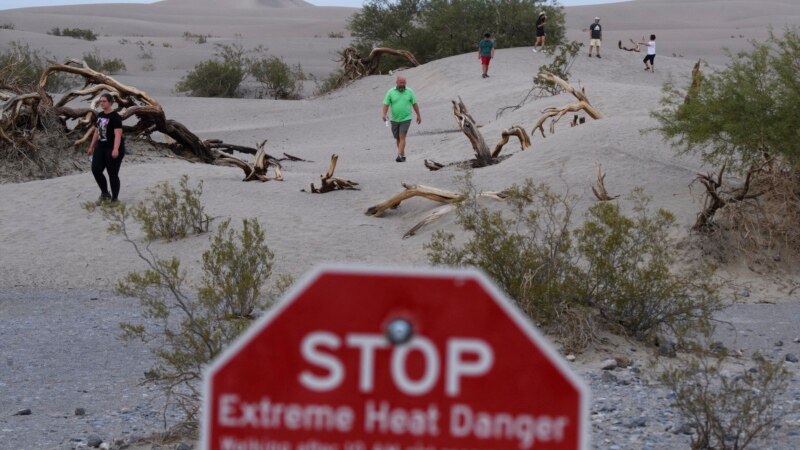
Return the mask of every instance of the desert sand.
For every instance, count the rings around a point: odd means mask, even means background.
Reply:
[[[1,22],[13,22],[15,30],[0,30],[0,49],[17,40],[47,51],[57,60],[96,49],[104,57],[120,57],[129,69],[114,78],[149,92],[163,104],[168,117],[180,121],[203,138],[218,138],[230,143],[253,146],[266,138],[269,154],[289,153],[314,162],[285,162],[284,181],[243,183],[241,170],[164,158],[123,164],[121,200],[130,205],[145,197],[147,187],[188,174],[192,183],[203,180],[203,202],[209,215],[222,219],[257,218],[266,228],[268,244],[276,255],[274,272],[300,276],[321,261],[418,266],[428,262],[423,247],[435,230],[458,231],[452,215],[424,228],[415,236],[403,240],[402,235],[437,205],[423,199],[411,199],[379,219],[364,215],[366,208],[400,191],[403,181],[457,190],[459,171],[452,166],[434,173],[422,166],[425,158],[447,163],[471,159],[471,146],[452,118],[451,101],[461,96],[491,146],[499,139],[500,131],[518,123],[529,130],[544,108],[574,102],[569,94],[537,99],[497,118],[498,109],[519,103],[532,86],[532,76],[550,58],[527,47],[498,50],[487,79],[482,79],[474,53],[439,60],[403,72],[419,101],[423,124],[410,127],[406,163],[396,164],[393,139],[381,120],[381,99],[394,80],[392,75],[373,76],[321,97],[287,101],[246,98],[230,99],[190,98],[173,92],[174,85],[192,66],[213,56],[213,43],[241,43],[246,49],[258,45],[321,78],[336,68],[335,51],[347,45],[349,38],[329,38],[328,33],[345,31],[352,8],[315,7],[298,0],[216,2],[212,1],[167,0],[154,5],[110,5],[37,8],[3,11]],[[735,51],[749,48],[748,40],[766,38],[769,25],[779,30],[787,24],[800,25],[800,3],[792,0],[637,0],[628,2],[567,8],[568,37],[584,41],[593,16],[600,16],[604,26],[603,59],[587,58],[583,50],[572,67],[570,82],[582,83],[590,100],[606,117],[571,129],[566,118],[544,139],[537,133],[530,149],[522,152],[513,140],[502,153],[512,156],[499,164],[474,171],[474,181],[480,190],[499,190],[529,178],[578,196],[577,215],[596,202],[590,190],[597,163],[602,163],[609,192],[624,195],[640,185],[652,198],[652,205],[670,210],[679,218],[675,238],[685,238],[702,201],[688,188],[696,173],[707,170],[695,155],[680,156],[655,133],[642,132],[656,124],[649,113],[658,107],[663,83],[669,79],[685,86],[694,63],[701,58],[716,68],[727,60],[723,46]],[[0,290],[63,292],[89,289],[109,293],[120,276],[145,266],[119,236],[109,234],[99,216],[89,216],[79,205],[97,199],[98,191],[86,164],[86,172],[52,179],[0,185]],[[717,272],[735,290],[758,292],[757,301],[790,302],[791,277],[755,273],[740,265],[726,265]],[[201,235],[170,243],[156,242],[151,247],[160,257],[179,256],[193,279],[209,237]],[[314,195],[304,191],[323,174],[333,153],[340,155],[336,175],[359,182],[361,190]],[[653,33],[659,36],[655,74],[643,71],[642,54],[618,51],[616,42]],[[95,43],[44,34],[53,27],[93,28],[101,36]],[[183,39],[186,32],[212,35],[206,45]],[[135,228],[131,237],[140,241],[143,235]],[[141,58],[143,48],[153,57]]]

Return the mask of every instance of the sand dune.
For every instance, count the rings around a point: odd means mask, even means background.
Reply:
[[[335,69],[334,52],[349,41],[327,37],[328,32],[342,30],[353,9],[308,7],[269,8],[265,2],[245,0],[234,3],[239,8],[221,7],[211,1],[168,0],[154,5],[109,5],[9,10],[3,20],[15,23],[16,30],[0,30],[3,45],[15,39],[49,50],[54,57],[79,56],[95,47],[102,56],[121,56],[129,70],[117,76],[120,81],[146,90],[162,101],[169,117],[181,121],[199,135],[247,145],[267,138],[270,153],[288,152],[315,162],[286,164],[286,182],[242,183],[239,169],[194,164],[168,159],[124,166],[122,199],[129,204],[145,197],[145,187],[186,174],[205,183],[204,201],[210,214],[221,217],[257,217],[267,226],[269,242],[277,254],[277,271],[299,275],[321,260],[420,264],[427,261],[422,247],[436,229],[455,230],[452,216],[423,230],[418,236],[404,240],[401,235],[435,206],[424,200],[412,200],[380,219],[364,216],[365,208],[399,191],[401,181],[457,189],[455,168],[431,173],[421,165],[425,157],[447,163],[470,158],[470,143],[456,129],[449,101],[461,95],[491,144],[502,130],[516,123],[530,128],[543,108],[571,103],[570,95],[538,99],[497,118],[498,108],[518,103],[530,89],[532,75],[548,59],[525,48],[499,50],[488,80],[483,80],[474,54],[454,56],[403,72],[420,101],[424,123],[410,130],[407,164],[394,163],[393,141],[380,119],[380,101],[394,80],[389,76],[373,76],[324,97],[297,101],[189,98],[173,94],[173,86],[193,65],[210,57],[214,47],[181,38],[184,31],[213,34],[210,43],[241,43],[248,48],[262,43],[274,53],[320,77]],[[533,148],[522,153],[511,143],[506,152],[514,156],[498,165],[476,171],[474,180],[481,188],[500,189],[530,178],[579,195],[579,211],[594,203],[589,187],[598,161],[604,165],[609,189],[621,195],[640,185],[653,197],[653,204],[675,211],[684,234],[699,207],[687,186],[702,166],[695,157],[677,157],[671,147],[654,134],[640,133],[655,124],[648,114],[659,105],[661,84],[669,78],[684,83],[696,58],[724,62],[721,46],[730,42],[743,48],[748,38],[764,36],[769,24],[800,23],[800,4],[788,1],[638,1],[566,9],[571,37],[581,39],[593,16],[600,15],[606,30],[602,61],[580,55],[572,68],[572,81],[583,83],[591,100],[608,117],[573,129],[562,123],[554,136],[533,138]],[[119,237],[108,235],[98,217],[88,217],[79,205],[98,196],[90,173],[0,187],[0,240],[4,248],[0,263],[0,286],[81,287],[109,287],[123,274],[142,265]],[[313,195],[301,191],[319,178],[332,152],[340,155],[337,175],[361,182],[361,191]],[[642,72],[641,55],[616,50],[616,40],[652,32],[660,35],[656,74]],[[180,255],[188,264],[199,256],[208,238],[201,236],[157,246],[160,255]],[[43,34],[53,26],[92,28],[102,35],[93,43]],[[142,59],[142,49],[153,57]]]

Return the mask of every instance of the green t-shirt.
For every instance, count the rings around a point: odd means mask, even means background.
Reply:
[[[391,120],[395,122],[403,122],[412,119],[412,105],[416,104],[416,100],[414,92],[410,88],[406,87],[401,93],[395,86],[387,91],[382,104],[390,106],[391,116]]]
[[[491,52],[493,47],[494,47],[494,42],[490,39],[482,39],[479,44],[480,52],[480,56],[491,56]]]

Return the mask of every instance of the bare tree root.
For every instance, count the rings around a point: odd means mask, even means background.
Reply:
[[[335,190],[358,190],[358,183],[350,180],[334,177],[333,175],[335,171],[338,159],[338,155],[332,154],[328,168],[325,174],[320,176],[321,180],[320,181],[321,186],[318,190],[312,182],[311,185],[311,193],[326,193]]]
[[[0,143],[32,155],[39,149],[33,142],[36,135],[56,133],[72,140],[74,147],[85,143],[92,137],[98,98],[104,91],[112,95],[119,106],[119,113],[123,120],[136,116],[138,120],[133,126],[123,126],[123,133],[150,139],[153,132],[159,132],[171,138],[176,143],[170,146],[174,153],[181,157],[213,164],[220,153],[214,148],[226,146],[218,140],[204,141],[179,122],[167,118],[159,102],[146,92],[119,82],[113,78],[89,68],[84,61],[68,60],[63,64],[51,64],[45,68],[36,87],[36,93],[20,93],[0,87]],[[44,89],[51,75],[60,73],[74,74],[84,79],[83,87],[70,90],[56,102]],[[91,107],[72,107],[69,102],[85,98]],[[244,147],[229,145],[227,149],[241,151]],[[253,174],[248,174],[248,178],[259,178]],[[19,150],[25,147],[29,150]],[[226,157],[229,163],[231,157]]]
[[[574,104],[570,104],[560,108],[551,107],[544,110],[542,115],[533,128],[531,132],[531,136],[535,134],[536,130],[540,130],[542,137],[546,137],[544,129],[544,124],[548,119],[552,119],[549,128],[552,135],[555,131],[555,125],[561,117],[570,112],[584,111],[590,117],[596,120],[603,119],[604,115],[592,105],[585,94],[585,90],[582,85],[577,89],[562,79],[550,73],[543,72],[539,74],[540,78],[550,81],[560,86],[566,91],[572,94],[579,102]]]
[[[245,175],[242,181],[258,181],[265,182],[270,180],[283,181],[282,168],[279,162],[273,158],[268,156],[264,150],[266,142],[266,139],[257,145],[257,150],[255,156],[255,160],[252,164],[230,155],[221,151],[217,151],[217,155],[216,164],[230,165],[241,168]],[[274,167],[275,177],[269,177],[268,173],[269,167]]]
[[[755,176],[763,171],[768,162],[764,162],[760,167],[753,166],[747,171],[743,184],[737,188],[729,189],[723,189],[723,177],[727,164],[723,164],[719,171],[716,175],[712,173],[702,174],[698,174],[695,180],[704,186],[706,195],[703,209],[698,215],[695,223],[692,228],[695,231],[707,232],[713,230],[714,226],[714,216],[721,209],[728,205],[754,199],[759,197],[768,191],[770,187],[766,187],[754,193],[750,191],[752,182]]]
[[[340,52],[339,64],[341,64],[342,74],[336,84],[337,88],[343,86],[353,81],[372,75],[376,75],[380,73],[380,62],[381,58],[384,54],[399,56],[405,58],[411,67],[419,66],[419,63],[414,55],[410,52],[405,50],[382,47],[374,48],[367,57],[362,57],[354,47],[348,47]]]
[[[610,195],[607,190],[604,184],[605,174],[602,170],[601,164],[597,163],[597,184],[590,187],[592,191],[598,200],[603,201],[609,201],[617,198],[621,195]]]

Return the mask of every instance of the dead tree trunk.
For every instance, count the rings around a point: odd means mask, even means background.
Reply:
[[[692,70],[692,83],[687,92],[684,99],[684,104],[688,104],[691,100],[696,94],[702,84],[703,76],[700,68],[702,59],[698,59],[694,66]]]
[[[135,125],[123,127],[124,132],[142,134],[148,137],[154,132],[158,131],[172,138],[177,145],[172,147],[176,154],[209,163],[216,161],[217,154],[206,141],[202,140],[181,123],[167,118],[160,104],[146,92],[119,82],[113,78],[89,68],[84,62],[69,60],[63,64],[52,64],[45,68],[36,87],[37,92],[11,96],[0,92],[0,99],[4,102],[0,110],[0,136],[12,145],[28,142],[31,135],[46,130],[49,125],[43,122],[45,116],[58,118],[68,134],[74,137],[73,145],[84,144],[92,135],[98,97],[104,92],[110,93],[115,99],[120,108],[119,113],[123,120],[134,116],[139,120]],[[48,78],[52,73],[68,73],[82,77],[85,82],[83,87],[68,91],[56,104],[45,89]],[[91,108],[68,106],[69,102],[84,97],[90,102]],[[66,124],[71,118],[78,122],[70,129]]]
[[[312,182],[311,184],[311,193],[324,193],[336,190],[357,190],[358,183],[353,181],[335,177],[333,177],[336,167],[338,159],[338,155],[332,154],[328,168],[325,174],[320,176],[320,181],[321,185],[318,190]]]
[[[340,87],[352,81],[380,73],[380,62],[383,55],[392,55],[399,56],[407,60],[411,67],[419,66],[419,63],[413,54],[406,50],[382,47],[374,48],[367,57],[362,57],[354,47],[348,47],[341,51],[339,60],[342,70],[342,75],[337,82],[337,87]]]
[[[453,113],[460,128],[468,138],[472,146],[476,156],[477,164],[479,167],[489,165],[494,162],[490,151],[482,135],[479,130],[475,121],[468,112],[466,107],[459,96],[458,101],[452,99],[453,109]]]

